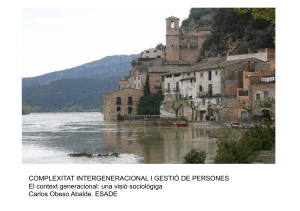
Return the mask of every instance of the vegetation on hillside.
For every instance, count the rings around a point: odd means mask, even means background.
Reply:
[[[103,104],[103,94],[112,91],[116,91],[116,85],[119,81],[112,82],[114,81],[99,80],[95,79],[83,78],[77,79],[67,79],[55,81],[46,85],[33,87],[23,90],[22,95],[22,99],[26,102],[28,106],[33,107],[40,107],[41,111],[60,110],[64,108],[69,108],[76,105],[82,107],[82,109],[89,109],[100,108]]]
[[[250,49],[274,48],[275,46],[273,37],[275,36],[275,22],[263,19],[259,19],[249,13],[243,13],[235,12],[233,8],[221,8],[215,9],[212,21],[212,33],[210,37],[203,43],[199,58],[199,61],[201,61],[206,57],[215,57],[219,55],[225,56],[228,51],[234,52],[245,53]]]
[[[99,109],[103,104],[103,94],[106,93],[117,90],[119,80],[124,79],[124,76],[129,74],[130,64],[131,60],[138,57],[138,54],[131,55],[109,56],[99,60],[76,67],[61,71],[58,71],[31,78],[22,78],[22,101],[26,102],[30,108],[35,110],[33,112],[60,110],[63,108],[77,105],[82,106],[84,110],[91,109]]]
[[[191,7],[189,16],[188,18],[183,20],[180,28],[180,32],[183,33],[194,29],[198,29],[202,27],[211,26],[213,22],[212,19],[214,12],[218,9],[212,8],[192,8]]]

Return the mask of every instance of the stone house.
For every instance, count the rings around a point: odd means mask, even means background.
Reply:
[[[125,76],[125,79],[120,81],[119,82],[119,90],[129,89],[133,89],[142,90],[146,80],[147,73],[141,73],[143,74],[138,74],[130,76]]]
[[[144,50],[141,54],[141,58],[165,58],[165,53],[164,51],[152,48],[150,49]]]
[[[142,90],[133,89],[131,88],[127,88],[129,89],[119,90],[117,91],[104,94],[104,104],[103,108],[104,120],[117,120],[117,116],[118,114],[123,115],[131,115],[136,113],[136,106],[140,98],[143,94]]]
[[[202,104],[197,109],[195,115],[195,120],[203,120],[207,116],[216,116],[215,112],[210,105],[214,104],[218,105],[227,103],[227,105],[232,104],[232,106],[228,106],[221,111],[221,117],[225,119],[238,117],[236,102],[237,100],[237,89],[243,87],[243,72],[246,71],[253,70],[255,62],[260,62],[260,60],[253,58],[228,61],[226,57],[220,58],[212,58],[208,61],[200,64],[189,67],[177,67],[168,72],[163,74],[164,80],[164,89],[165,101],[182,99],[186,100],[190,103]],[[191,119],[191,108],[186,108],[181,111],[180,115],[183,115],[189,119]]]

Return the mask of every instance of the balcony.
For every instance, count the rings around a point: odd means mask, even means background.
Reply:
[[[116,102],[116,105],[122,105],[122,103],[120,102]]]
[[[197,92],[196,94],[197,98],[201,98],[212,97],[221,97],[221,94],[219,93],[213,93],[211,89],[210,91],[204,92]]]
[[[248,96],[248,90],[244,91],[239,91],[238,94],[239,92],[238,96]]]
[[[162,85],[160,84],[154,84],[155,89],[162,89]]]
[[[177,93],[181,92],[180,91],[180,89],[178,88],[174,88],[173,87],[172,92]]]

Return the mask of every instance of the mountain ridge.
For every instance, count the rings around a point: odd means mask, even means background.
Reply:
[[[132,54],[130,55],[122,55],[108,56],[98,60],[80,65],[75,67],[63,70],[53,72],[34,77],[28,77],[22,78],[22,88],[28,88],[32,86],[41,85],[45,85],[57,80],[75,78],[92,78],[103,79],[109,76],[113,77],[117,74],[124,76],[129,73],[130,67],[130,61],[141,56],[138,54]]]
[[[79,105],[86,109],[99,108],[103,103],[103,94],[113,91],[118,90],[118,81],[123,79],[125,75],[128,75],[131,67],[130,61],[140,56],[140,54],[133,54],[129,55],[122,55],[108,56],[101,59],[72,68],[64,70],[49,73],[39,76],[26,78],[22,78],[22,102],[25,102],[29,107],[41,106],[42,111],[59,110],[65,107],[70,107],[74,105]]]

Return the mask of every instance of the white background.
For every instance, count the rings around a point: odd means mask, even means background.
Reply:
[[[177,3],[170,1],[113,1],[104,3],[100,1],[84,1],[84,6],[76,1],[51,1],[51,4],[41,4],[41,1],[17,1],[1,5],[0,17],[1,25],[1,108],[2,114],[1,124],[1,181],[1,210],[101,210],[105,209],[116,210],[124,209],[129,210],[188,210],[192,209],[201,210],[299,210],[299,205],[297,201],[299,197],[299,134],[297,96],[299,91],[298,48],[297,40],[298,30],[297,26],[298,8],[290,1],[285,1],[275,5],[275,1],[252,1],[253,5],[242,5],[240,1],[215,2],[208,4],[201,1],[184,1]],[[196,7],[261,6],[269,7],[277,6],[276,33],[276,165],[270,165],[23,165],[21,159],[22,145],[21,88],[22,66],[22,7],[101,7],[102,5],[119,8],[145,6],[155,14],[155,9],[171,6],[175,8],[188,7]],[[116,174],[149,175],[194,175],[230,175],[230,182],[163,182],[164,190],[154,191],[120,191],[118,198],[93,198],[89,199],[81,198],[28,198],[28,175],[66,175]],[[146,45],[156,45],[152,41]],[[164,31],[160,36],[164,37]]]

